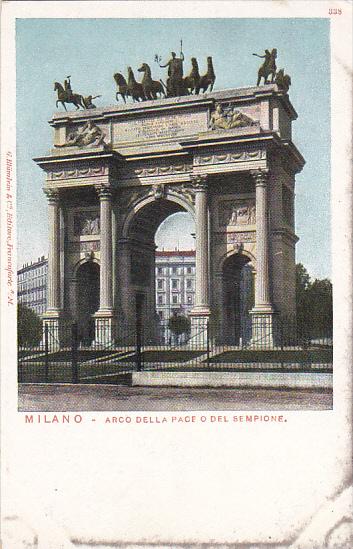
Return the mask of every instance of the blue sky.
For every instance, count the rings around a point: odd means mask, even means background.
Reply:
[[[290,99],[298,114],[298,119],[293,125],[293,140],[307,161],[304,170],[296,177],[296,232],[300,239],[297,245],[297,261],[303,263],[313,277],[330,277],[331,269],[330,234],[330,76],[329,53],[329,21],[325,19],[292,19],[29,19],[17,19],[16,31],[17,63],[16,69],[17,92],[18,265],[47,253],[47,204],[42,190],[44,174],[31,159],[49,152],[53,131],[47,123],[55,111],[54,81],[62,81],[70,73],[73,90],[81,94],[103,95],[95,101],[97,107],[115,104],[115,84],[112,76],[117,71],[125,73],[128,65],[136,69],[142,62],[147,62],[152,68],[154,78],[164,77],[166,72],[153,62],[156,52],[166,61],[171,50],[178,51],[181,37],[186,60],[184,70],[189,71],[190,56],[197,57],[201,72],[205,69],[207,56],[212,54],[217,78],[214,90],[255,85],[260,60],[252,55],[274,47],[278,50],[277,65],[292,76]],[[164,245],[160,235],[169,234],[175,238],[169,242],[169,248],[178,244],[190,247],[192,227],[186,215],[176,215],[165,222],[159,233],[159,244]]]

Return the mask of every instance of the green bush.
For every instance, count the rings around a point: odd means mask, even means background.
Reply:
[[[184,333],[186,333],[190,331],[190,327],[191,323],[189,318],[183,315],[174,314],[169,320],[168,325],[168,326],[171,331],[176,335],[178,336]]]
[[[42,322],[38,315],[32,310],[21,304],[18,304],[17,311],[18,315],[17,319],[18,339],[18,345],[22,347],[25,346],[33,347],[39,344],[42,338]]]

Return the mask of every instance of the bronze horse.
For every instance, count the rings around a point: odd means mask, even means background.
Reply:
[[[200,79],[199,69],[197,60],[194,56],[191,59],[192,68],[188,76],[187,76],[183,78],[183,82],[184,88],[189,92],[187,93],[191,93],[196,90],[197,86],[199,85]]]
[[[207,90],[209,86],[210,88],[209,92],[212,92],[216,77],[215,74],[213,66],[212,57],[208,55],[207,60],[207,71],[205,75],[201,76],[201,77],[197,86],[196,85],[195,93],[198,95],[201,89],[204,94]]]
[[[133,71],[131,67],[128,67],[128,83],[127,83],[129,95],[133,98],[133,101],[140,101],[140,98],[143,102],[146,98],[143,88],[142,84],[137,82],[135,79]]]
[[[128,89],[128,85],[123,75],[119,73],[115,73],[113,77],[118,87],[118,91],[116,93],[116,99],[118,102],[118,97],[120,94],[125,104],[126,102],[126,97],[130,96],[129,90]]]
[[[67,109],[65,103],[73,103],[76,107],[78,111],[81,106],[84,110],[85,106],[83,99],[83,96],[79,94],[73,93],[69,95],[60,82],[54,82],[54,91],[57,91],[57,97],[56,106],[57,108],[60,101],[67,112]]]
[[[147,99],[158,99],[158,94],[165,97],[166,94],[163,87],[162,82],[153,80],[151,74],[151,69],[147,63],[143,63],[141,67],[137,70],[140,72],[143,72],[144,74],[141,84],[143,89],[144,94]]]

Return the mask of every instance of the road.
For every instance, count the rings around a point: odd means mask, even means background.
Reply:
[[[67,411],[185,411],[240,410],[319,410],[332,409],[332,392],[328,390],[298,389],[240,388],[197,388],[153,387],[132,387],[112,385],[99,385],[21,384],[19,388],[19,411],[35,411],[44,412]]]

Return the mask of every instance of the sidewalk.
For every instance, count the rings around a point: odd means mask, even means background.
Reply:
[[[319,410],[332,409],[332,391],[328,389],[269,389],[256,387],[252,388],[147,387],[131,387],[112,385],[80,385],[58,384],[20,384],[19,389],[19,411],[36,411],[40,412],[61,411],[198,411],[231,410]]]

